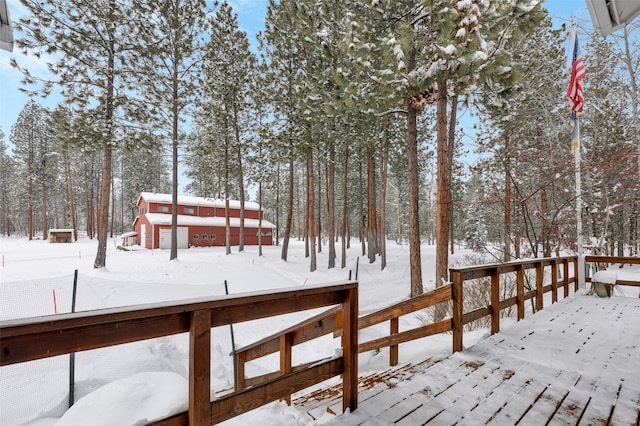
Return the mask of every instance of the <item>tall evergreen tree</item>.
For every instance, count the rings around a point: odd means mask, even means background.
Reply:
[[[51,141],[51,137],[48,126],[48,111],[33,100],[29,100],[19,115],[11,130],[10,139],[14,146],[13,152],[21,167],[21,173],[26,183],[28,230],[27,234],[30,241],[34,236],[34,220],[35,194],[37,182],[41,184],[42,202],[41,211],[44,217],[42,224],[43,239],[47,239],[46,206],[46,196],[45,179],[47,156],[49,155],[48,148]]]
[[[14,159],[9,153],[4,134],[0,127],[0,222],[0,235],[5,235],[9,236],[14,232],[15,228],[12,217],[15,206],[15,202],[18,198],[15,193],[17,186],[17,165]]]
[[[147,106],[145,111],[155,124],[156,128],[171,141],[172,163],[172,215],[170,261],[178,257],[177,249],[178,183],[179,146],[182,138],[181,125],[184,121],[185,111],[194,100],[201,62],[204,43],[203,39],[207,26],[204,0],[148,0],[139,5],[144,10],[143,17],[145,25],[140,28],[140,36],[143,41],[137,53],[141,66],[138,72],[138,88],[143,101]]]
[[[296,175],[295,161],[303,159],[300,146],[302,138],[304,121],[302,109],[300,103],[303,76],[301,71],[305,60],[299,34],[295,28],[294,22],[296,10],[296,2],[291,0],[270,0],[266,15],[265,30],[259,38],[261,52],[268,67],[266,71],[267,91],[273,107],[274,121],[280,136],[277,140],[282,142],[274,146],[285,160],[288,169],[287,200],[287,209],[281,253],[281,259],[286,261],[288,257],[289,242],[293,228],[295,183]]]
[[[93,0],[23,0],[23,4],[31,14],[20,20],[15,27],[26,36],[16,43],[25,52],[30,51],[36,53],[45,52],[51,54],[49,66],[52,76],[37,90],[47,96],[55,86],[59,86],[68,102],[81,109],[91,105],[97,105],[94,126],[102,136],[102,168],[100,196],[100,205],[98,211],[98,248],[93,267],[102,269],[106,264],[107,230],[111,188],[112,150],[117,140],[119,110],[126,102],[130,75],[124,72],[125,54],[130,51],[137,38],[130,36],[139,32],[135,29],[144,24],[129,1],[104,0],[97,2]],[[24,84],[37,84],[42,77],[32,75],[23,68]]]
[[[249,50],[249,43],[245,32],[240,30],[237,16],[226,1],[220,5],[215,17],[211,22],[211,41],[207,44],[203,86],[202,114],[213,118],[224,147],[224,171],[226,231],[227,254],[231,253],[230,220],[229,215],[230,177],[233,170],[238,179],[237,196],[240,202],[240,226],[239,251],[244,250],[244,220],[245,190],[243,161],[245,156],[244,141],[247,131],[242,122],[248,114],[252,83],[256,65],[255,55]]]

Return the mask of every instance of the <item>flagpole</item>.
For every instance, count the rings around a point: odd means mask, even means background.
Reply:
[[[585,264],[583,250],[583,246],[582,213],[581,177],[581,150],[579,145],[575,151],[574,160],[575,158],[575,179],[576,183],[575,187],[576,195],[576,225],[578,254],[578,276],[575,278],[578,280],[579,288],[586,288],[585,281]],[[578,133],[579,131],[579,117],[576,117],[575,121],[575,125],[578,126]]]
[[[575,172],[576,214],[576,225],[577,241],[578,263],[577,274],[576,278],[579,288],[586,289],[585,276],[585,265],[583,249],[584,244],[583,240],[582,217],[582,201],[581,178],[581,155],[579,117],[577,111],[572,111],[572,117],[574,128],[572,132],[572,149],[574,152]],[[572,72],[574,72],[574,53],[576,49],[577,40],[576,33],[576,24],[572,25],[571,39],[573,42],[571,52]]]

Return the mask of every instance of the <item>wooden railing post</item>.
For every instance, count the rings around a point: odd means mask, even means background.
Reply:
[[[516,275],[517,297],[517,319],[520,320],[524,319],[525,313],[524,300],[524,269],[522,264],[518,264],[516,267]]]
[[[453,343],[452,352],[463,351],[463,326],[464,328],[463,319],[463,275],[461,271],[451,271],[452,287],[452,298],[453,308],[452,323]]]
[[[490,296],[491,302],[491,334],[497,334],[500,330],[500,276],[499,269],[496,267],[490,271],[491,277],[491,292]]]
[[[558,299],[558,265],[557,258],[553,258],[551,262],[551,267],[552,295],[552,303],[557,303]]]
[[[580,263],[578,257],[574,257],[574,292],[577,292],[579,288],[579,273]]]
[[[205,309],[191,312],[190,319],[190,338],[189,361],[189,394],[188,411],[189,425],[192,426],[211,424],[210,380],[211,344],[211,315],[210,311]]]
[[[280,337],[280,370],[281,374],[286,374],[292,372],[292,353],[293,337],[293,333],[286,333]],[[288,405],[291,405],[291,397],[290,395],[285,398]]]
[[[237,352],[236,357],[236,379],[235,381],[236,385],[236,389],[233,390],[237,391],[246,388],[245,366],[246,362],[246,352],[242,351],[241,352]]]
[[[390,366],[397,366],[399,359],[399,345],[391,345],[389,349],[390,355]],[[398,334],[399,330],[399,318],[395,317],[390,320],[390,336]]]
[[[563,278],[564,298],[568,297],[569,293],[569,263],[568,259],[563,259],[563,274],[564,274]]]
[[[358,385],[358,293],[357,288],[346,290],[346,295],[343,304],[343,310],[342,320],[343,332],[342,339],[344,372],[343,375],[343,411],[349,408],[351,412],[357,409],[358,401],[357,387]]]
[[[535,295],[536,295],[535,299],[536,312],[543,310],[543,289],[544,267],[542,261],[538,261],[535,266],[536,274],[536,290]]]

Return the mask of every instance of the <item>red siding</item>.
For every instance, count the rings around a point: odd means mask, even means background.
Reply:
[[[157,213],[172,214],[172,203],[150,203],[140,196],[138,207],[140,212],[134,224],[135,229],[138,233],[139,242],[142,243],[143,237],[141,230],[142,223],[146,225],[146,234],[145,247],[149,249],[158,248],[160,243],[160,228],[168,225],[151,225],[145,215],[147,213]],[[225,227],[188,226],[188,239],[190,246],[224,246],[226,239]],[[224,207],[189,205],[178,205],[178,214],[187,216],[208,217],[225,217],[225,211]],[[257,228],[245,228],[245,245],[257,245],[259,242],[257,234]],[[264,212],[257,210],[245,210],[245,219],[257,219],[264,218]],[[239,245],[239,228],[231,227],[231,245]],[[273,241],[271,235],[262,235],[262,245],[271,245]],[[240,217],[240,209],[230,208],[229,213],[230,217]],[[272,229],[265,229],[262,233],[271,233]],[[214,239],[210,239],[212,235],[216,235]],[[184,209],[193,209],[193,212]],[[198,238],[193,237],[197,234]],[[206,240],[203,235],[207,236]]]

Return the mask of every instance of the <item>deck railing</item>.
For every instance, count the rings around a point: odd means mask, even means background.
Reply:
[[[589,264],[592,263],[607,267],[614,264],[619,264],[621,267],[625,265],[640,265],[640,257],[631,257],[588,255],[590,256],[585,256],[585,262]],[[640,286],[640,282],[631,280],[624,280],[620,279],[615,281],[617,285],[636,286]],[[591,281],[591,277],[586,277],[586,281],[589,282]]]
[[[399,355],[399,344],[440,333],[453,331],[453,351],[461,351],[464,325],[487,316],[491,316],[491,333],[497,333],[500,329],[500,311],[517,304],[517,319],[523,319],[525,314],[525,301],[534,298],[534,310],[543,309],[543,294],[551,291],[553,304],[558,300],[558,289],[563,288],[563,297],[567,297],[570,291],[569,284],[573,282],[575,292],[578,283],[574,278],[577,274],[577,257],[563,257],[538,259],[500,264],[494,264],[450,269],[452,282],[436,289],[372,313],[363,316],[358,319],[358,331],[389,321],[389,334],[365,342],[360,335],[359,353],[389,347],[390,357],[390,365],[397,365]],[[290,346],[323,336],[330,333],[340,334],[340,312],[328,310],[295,326],[237,350],[237,383],[239,388],[272,379],[275,375],[304,366],[292,367],[290,363]],[[453,315],[436,322],[423,324],[411,329],[399,331],[399,321],[401,317],[439,304],[453,302]],[[477,278],[490,278],[490,300],[489,305],[464,313],[465,282]],[[279,351],[282,372],[249,378],[245,377],[245,363]],[[516,296],[500,299],[501,275],[516,273]],[[535,289],[525,290],[525,274],[526,270],[533,270],[535,274]],[[549,279],[545,282],[546,270]]]
[[[357,309],[358,303],[357,282],[326,286],[314,286],[270,292],[188,300],[180,303],[164,303],[5,321],[0,322],[0,367],[28,361],[187,332],[189,333],[189,394],[188,411],[154,423],[160,425],[201,425],[218,423],[258,407],[272,401],[288,397],[293,393],[337,375],[343,376],[343,408],[357,409]],[[340,313],[342,336],[342,355],[317,362],[303,369],[284,372],[271,380],[258,385],[222,396],[210,402],[211,328],[305,310],[335,305],[334,311]],[[286,342],[282,346],[287,353]]]
[[[452,332],[452,348],[454,352],[462,350],[464,325],[490,315],[492,335],[500,331],[501,311],[516,305],[517,320],[525,317],[525,301],[532,300],[533,311],[544,309],[544,293],[551,292],[551,303],[557,302],[561,289],[564,298],[569,296],[571,282],[575,292],[578,288],[578,258],[570,256],[450,269],[451,282],[434,290],[358,318],[357,303],[357,283],[347,283],[324,287],[318,287],[189,301],[179,304],[159,304],[0,322],[0,366],[184,332],[190,332],[189,411],[155,423],[165,425],[218,423],[276,399],[290,400],[290,394],[335,376],[343,374],[343,407],[353,410],[357,408],[357,353],[390,347],[390,365],[398,364],[398,344],[440,333]],[[237,390],[209,402],[210,374],[210,329],[214,327],[315,308],[324,306],[331,308],[303,322],[235,351]],[[343,356],[297,366],[292,366],[292,351],[294,346],[328,334],[341,337]],[[451,303],[451,316],[407,330],[399,331],[399,319],[404,316],[443,303]],[[490,297],[486,306],[465,311],[466,286],[475,279],[487,279]],[[276,352],[280,355],[280,370],[257,377],[246,377],[246,363]],[[359,342],[357,331],[389,321],[389,335]],[[515,296],[502,298],[503,277],[507,274],[515,274]],[[586,256],[586,262],[640,263],[640,258],[618,258]]]
[[[579,263],[576,256],[536,259],[498,264],[449,269],[452,283],[453,315],[453,352],[461,351],[463,347],[463,337],[464,325],[486,316],[491,316],[491,334],[499,333],[500,329],[500,311],[514,305],[517,307],[517,320],[525,318],[525,300],[534,299],[534,311],[542,310],[544,303],[543,295],[548,292],[552,292],[552,304],[558,301],[558,289],[562,286],[564,298],[569,296],[569,283],[574,282],[574,291],[578,290],[578,282],[575,278],[578,274]],[[464,281],[479,278],[490,278],[490,303],[485,307],[468,312],[464,312]],[[500,276],[514,272],[516,276],[516,295],[503,300],[500,299]],[[535,287],[525,292],[525,274],[526,270],[533,270],[535,274]],[[550,268],[550,282],[544,285],[545,268]],[[562,280],[558,279],[558,270],[561,264],[563,269]],[[573,264],[573,275],[570,276],[570,264]]]

